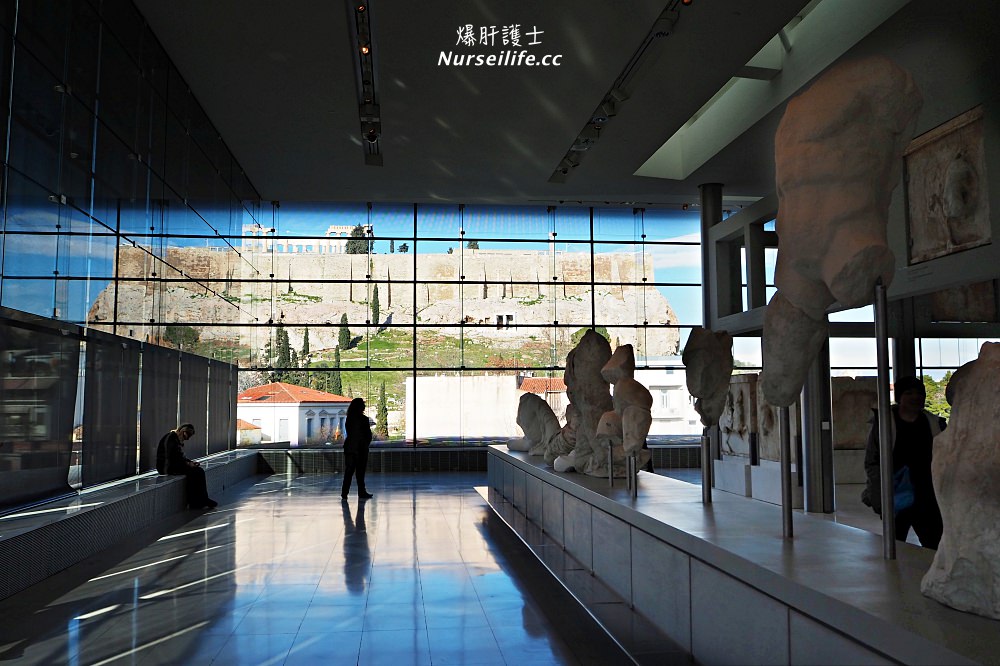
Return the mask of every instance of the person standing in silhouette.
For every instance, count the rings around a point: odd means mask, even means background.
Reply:
[[[943,532],[943,524],[932,481],[931,468],[934,440],[946,427],[945,420],[925,409],[926,391],[922,380],[911,376],[897,380],[894,387],[897,404],[891,407],[890,436],[893,442],[892,454],[894,483],[894,499],[900,494],[899,501],[894,502],[896,540],[905,541],[912,526],[923,548],[937,549]],[[881,516],[881,500],[880,454],[877,411],[873,410],[872,423],[866,446],[865,465],[867,480],[866,487],[862,494],[862,501]]]
[[[346,414],[345,425],[347,435],[344,445],[345,469],[341,497],[347,499],[352,479],[356,474],[359,499],[367,499],[374,496],[366,491],[365,478],[369,449],[372,438],[372,434],[368,417],[364,414],[365,404],[363,398],[354,398],[349,406]]]

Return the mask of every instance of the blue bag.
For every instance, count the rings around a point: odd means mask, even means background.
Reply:
[[[914,489],[910,476],[909,467],[905,465],[894,473],[893,478],[893,495],[894,513],[897,513],[912,506],[915,500]]]

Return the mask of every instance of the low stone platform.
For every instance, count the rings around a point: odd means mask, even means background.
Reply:
[[[527,518],[701,664],[875,664],[886,663],[939,664],[1000,663],[1000,623],[957,611],[921,595],[919,581],[933,560],[933,551],[900,542],[896,561],[883,560],[881,536],[801,513],[794,514],[795,539],[783,539],[780,507],[718,491],[711,506],[702,504],[700,487],[657,475],[639,472],[639,497],[633,501],[620,479],[610,488],[607,479],[556,473],[537,458],[496,446],[489,448],[489,487]]]
[[[184,477],[160,475],[153,472],[0,517],[0,599],[4,599],[65,569],[172,515],[184,511],[186,507]],[[210,496],[219,497],[232,485],[258,472],[258,456],[256,451],[231,451],[201,459]]]

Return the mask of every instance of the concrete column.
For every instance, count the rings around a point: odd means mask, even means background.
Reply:
[[[895,381],[902,377],[917,375],[915,344],[914,311],[912,296],[891,304],[891,313],[896,316],[898,327],[895,331],[895,335],[891,340],[893,355],[893,370],[892,375]]]
[[[713,311],[713,303],[712,292],[720,287],[711,275],[711,248],[709,240],[709,229],[722,221],[722,185],[717,183],[700,184],[701,229],[703,326],[711,328],[713,320],[719,314]]]
[[[801,395],[802,458],[799,462],[799,476],[803,481],[804,508],[806,512],[829,513],[835,511],[834,500],[833,454],[832,435],[832,401],[830,389],[829,343],[827,339],[811,365]]]

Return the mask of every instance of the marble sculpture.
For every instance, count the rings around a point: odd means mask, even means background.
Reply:
[[[554,438],[560,434],[561,430],[558,420],[548,403],[541,397],[533,393],[525,393],[520,397],[516,421],[524,433],[524,437],[508,442],[509,450],[525,451],[532,455],[543,455]]]
[[[640,467],[647,462],[652,454],[643,447],[652,422],[652,397],[648,389],[634,379],[635,359],[632,345],[621,345],[612,355],[609,341],[591,329],[568,355],[564,379],[569,400],[566,411],[566,424],[560,428],[558,420],[547,403],[536,394],[525,394],[520,399],[516,421],[524,433],[524,437],[508,442],[509,449],[541,456],[559,472],[574,471],[596,476],[606,476],[608,472],[608,450],[613,451],[614,476],[625,477],[627,456],[635,452]],[[609,384],[614,384],[614,398],[610,395]]]
[[[930,569],[922,579],[921,590],[925,595],[953,608],[1000,620],[1000,420],[997,415],[1000,393],[1000,343],[984,343],[977,360],[963,366],[953,375],[948,387],[953,399],[949,426],[934,441],[932,476],[944,524],[944,532]]]
[[[576,434],[579,421],[579,411],[571,402],[566,409],[566,422],[557,436],[552,439],[543,453],[544,461],[551,466],[559,456],[568,454],[574,449],[576,442]]]
[[[601,375],[601,371],[612,355],[609,341],[592,329],[587,331],[574,349],[568,354],[564,376],[569,401],[576,409],[578,415],[574,449],[554,459],[553,464],[556,471],[563,472],[571,470],[587,474],[594,463],[597,428],[603,414],[614,407],[608,383]]]
[[[604,413],[598,424],[595,442],[595,451],[586,473],[596,476],[608,476],[608,449],[612,452],[614,477],[626,477],[626,460],[628,455],[636,454],[638,467],[644,466],[651,456],[651,452],[643,447],[652,422],[651,412],[652,396],[646,387],[634,379],[635,361],[633,345],[625,344],[618,347],[601,371],[602,378],[614,386],[613,409]]]
[[[886,242],[886,226],[891,195],[900,177],[903,151],[912,136],[922,99],[909,73],[885,57],[878,56],[838,64],[821,76],[811,87],[790,101],[775,135],[776,185],[779,205],[776,227],[780,242],[775,273],[776,292],[766,309],[763,338],[763,392],[768,403],[779,407],[790,406],[799,395],[808,369],[827,336],[826,309],[835,302],[850,309],[871,303],[877,279],[888,287],[894,273],[895,259]]]
[[[728,395],[730,379],[733,367],[732,338],[726,331],[716,332],[696,326],[691,332],[684,349],[682,359],[686,369],[686,380],[689,393],[696,398],[695,408],[701,417],[702,424],[706,426],[717,425],[725,407]]]

